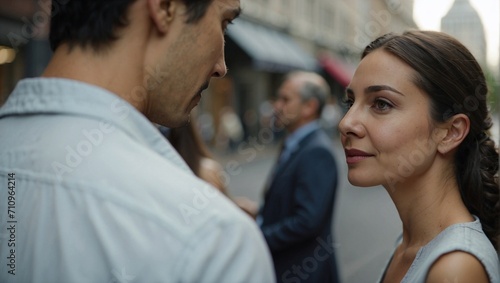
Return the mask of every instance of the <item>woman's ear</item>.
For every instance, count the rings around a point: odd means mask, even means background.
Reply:
[[[469,133],[470,127],[470,121],[469,117],[464,114],[456,114],[450,118],[445,124],[443,129],[447,132],[441,139],[438,143],[437,149],[441,154],[445,154],[453,150],[459,146]]]
[[[179,2],[174,0],[147,0],[150,17],[158,31],[161,33],[166,33],[171,22],[173,21],[176,10],[179,6]]]

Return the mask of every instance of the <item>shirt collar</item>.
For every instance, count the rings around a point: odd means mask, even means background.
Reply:
[[[320,123],[316,120],[313,121],[308,123],[304,125],[295,131],[287,137],[284,143],[286,149],[289,150],[293,150],[297,147],[301,140],[314,131],[320,128],[319,124]]]

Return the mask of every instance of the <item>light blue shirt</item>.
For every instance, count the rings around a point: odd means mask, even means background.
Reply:
[[[275,280],[270,255],[261,232],[252,220],[213,187],[195,177],[173,148],[152,124],[131,105],[106,90],[80,82],[62,79],[37,78],[21,80],[0,112],[0,282],[232,282],[271,282]]]
[[[494,247],[482,230],[482,226],[478,217],[474,216],[474,222],[460,223],[449,226],[428,243],[419,249],[412,263],[404,277],[401,281],[403,283],[425,283],[429,272],[432,266],[442,255],[456,251],[460,251],[468,253],[472,255],[481,262],[486,272],[491,283],[500,283],[500,264]],[[384,273],[381,278],[378,282],[382,282],[384,278]]]

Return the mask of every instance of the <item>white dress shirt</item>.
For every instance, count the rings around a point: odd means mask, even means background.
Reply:
[[[105,282],[271,282],[275,281],[269,252],[260,231],[253,221],[214,188],[194,176],[170,144],[146,118],[128,103],[106,90],[80,82],[53,78],[37,78],[21,80],[0,112],[0,282],[80,282],[84,283]]]

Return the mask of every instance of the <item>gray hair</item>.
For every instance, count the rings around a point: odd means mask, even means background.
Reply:
[[[298,78],[302,81],[301,86],[298,91],[302,101],[304,102],[314,99],[318,102],[317,114],[319,118],[323,109],[330,94],[330,88],[325,79],[317,73],[311,72],[295,71],[297,72],[292,72],[287,75],[286,79]]]

